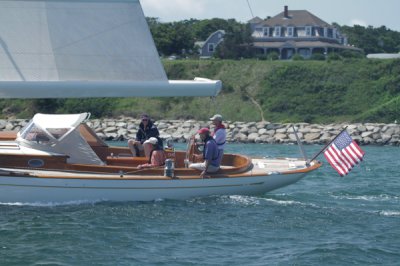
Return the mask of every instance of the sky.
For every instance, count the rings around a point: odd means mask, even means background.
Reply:
[[[256,16],[264,19],[268,16],[274,16],[283,11],[285,4],[291,10],[307,10],[326,22],[332,24],[334,21],[340,25],[346,25],[351,26],[355,25],[379,27],[383,25],[392,30],[400,31],[400,0],[140,0],[146,17],[158,17],[161,22],[165,22],[178,21],[192,18],[199,19],[208,19],[216,17],[226,19],[233,18],[241,22],[246,22],[252,18],[252,13]],[[249,2],[252,12],[251,12],[248,4]]]

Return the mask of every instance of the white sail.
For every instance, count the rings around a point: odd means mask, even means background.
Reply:
[[[174,87],[175,82],[168,81],[152,38],[139,1],[135,0],[76,0],[72,1],[52,0],[4,1],[0,0],[0,98],[78,98],[82,97],[183,96],[206,96],[215,95],[222,89],[219,81],[185,82],[184,89],[171,90],[170,95],[166,91]],[[179,82],[180,88],[184,85]]]

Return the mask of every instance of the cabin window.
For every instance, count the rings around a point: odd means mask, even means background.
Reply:
[[[33,124],[31,124],[23,133],[21,136],[24,140],[40,143],[48,143],[50,140],[49,136],[41,129],[35,125]]]
[[[306,29],[306,36],[312,36],[312,27],[311,26],[307,26]]]
[[[46,130],[56,139],[58,140],[62,138],[70,129],[68,128],[47,128]]]
[[[213,43],[209,43],[208,46],[208,52],[214,52],[215,48],[215,44]]]
[[[280,26],[276,26],[274,30],[274,36],[276,37],[280,37],[281,35],[281,27]]]
[[[287,30],[287,36],[289,37],[293,37],[294,33],[294,27],[288,27]]]

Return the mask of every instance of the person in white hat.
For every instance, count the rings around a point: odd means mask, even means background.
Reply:
[[[128,142],[128,146],[133,156],[141,156],[142,151],[144,151],[144,153],[145,157],[150,158],[151,145],[144,145],[145,141],[149,139],[151,137],[159,137],[159,132],[157,128],[153,122],[147,114],[142,114],[141,117],[141,121],[135,139],[129,139]],[[163,141],[159,140],[159,144],[162,148],[162,142]]]
[[[148,163],[139,165],[138,167],[139,169],[146,168],[150,168],[157,167],[161,166],[165,164],[166,157],[163,149],[159,147],[158,140],[158,139],[154,137],[150,137],[149,139],[144,142],[144,144],[149,144],[150,147],[151,145],[150,157]]]
[[[224,124],[222,123],[223,119],[222,115],[218,114],[215,114],[214,116],[210,118],[210,119],[215,127],[214,126],[214,130],[211,135],[215,140],[217,144],[219,153],[218,156],[219,164],[221,164],[224,152],[224,149],[226,141],[226,129]]]

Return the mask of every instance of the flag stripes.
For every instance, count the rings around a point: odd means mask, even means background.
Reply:
[[[355,165],[362,161],[365,153],[350,136],[347,131],[343,131],[332,143],[329,147],[325,150],[324,155],[327,160],[334,169],[342,176],[347,175]]]

